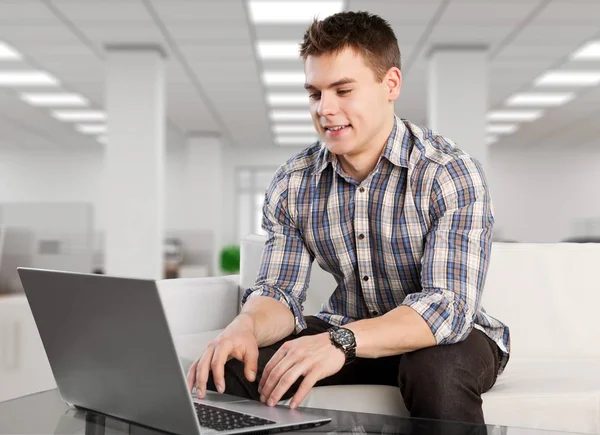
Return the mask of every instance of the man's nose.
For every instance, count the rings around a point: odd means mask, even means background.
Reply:
[[[334,114],[337,112],[338,108],[335,98],[331,96],[327,96],[323,93],[319,102],[317,112],[319,116],[329,116]]]

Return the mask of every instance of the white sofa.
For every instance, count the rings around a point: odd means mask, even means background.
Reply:
[[[516,244],[494,243],[483,301],[486,311],[510,325],[512,340],[512,354],[508,366],[491,391],[483,396],[486,422],[490,424],[600,434],[600,330],[598,323],[600,304],[600,280],[597,274],[600,263],[600,244]],[[260,260],[264,239],[260,236],[249,236],[242,240],[242,263],[240,276],[160,281],[159,287],[178,351],[185,368],[201,353],[206,343],[228,324],[238,311],[240,293],[253,284]],[[398,388],[379,386],[316,387],[304,402],[304,406],[373,412],[394,415],[408,415]],[[304,313],[315,313],[334,288],[334,279],[314,264]]]
[[[600,434],[600,333],[597,310],[600,305],[600,280],[597,274],[600,263],[600,244],[509,244],[495,243],[483,301],[488,312],[506,322],[511,327],[512,343],[512,356],[507,368],[493,389],[484,395],[484,412],[487,423],[521,427],[551,429],[593,434]],[[185,369],[202,351],[206,343],[222,330],[238,312],[240,291],[253,284],[260,259],[264,238],[251,235],[242,241],[242,270],[240,276],[180,279],[159,281],[159,289],[177,348]],[[53,388],[55,383],[30,311],[24,296],[0,297],[0,401]],[[376,386],[316,387],[304,403],[305,406],[363,411],[407,416],[398,388]],[[305,312],[314,313],[333,288],[334,280],[314,264]]]

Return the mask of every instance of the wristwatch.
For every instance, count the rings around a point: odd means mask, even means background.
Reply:
[[[346,359],[345,365],[349,364],[355,360],[356,354],[356,343],[354,333],[350,330],[346,328],[337,327],[333,327],[328,330],[332,344],[343,351],[345,355]]]

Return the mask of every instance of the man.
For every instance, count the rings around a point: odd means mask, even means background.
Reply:
[[[399,95],[402,81],[398,43],[391,28],[383,18],[363,12],[343,12],[313,23],[305,34],[301,49],[312,118],[321,139],[278,169],[265,196],[263,227],[268,235],[256,284],[245,292],[241,313],[206,349],[188,372],[188,387],[196,386],[201,399],[207,388],[255,399],[272,406],[282,399],[292,398],[290,407],[298,407],[314,385],[378,384],[399,386],[411,416],[482,423],[481,394],[490,389],[508,361],[509,332],[506,326],[486,313],[480,305],[490,253],[493,216],[487,185],[479,163],[442,136],[394,116],[394,103]],[[338,285],[318,315],[304,317],[301,312],[313,260],[335,277]]]

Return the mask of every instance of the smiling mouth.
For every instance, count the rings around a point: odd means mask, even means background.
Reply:
[[[352,126],[349,124],[345,125],[328,126],[324,126],[324,129],[327,131],[339,131],[343,129]]]

